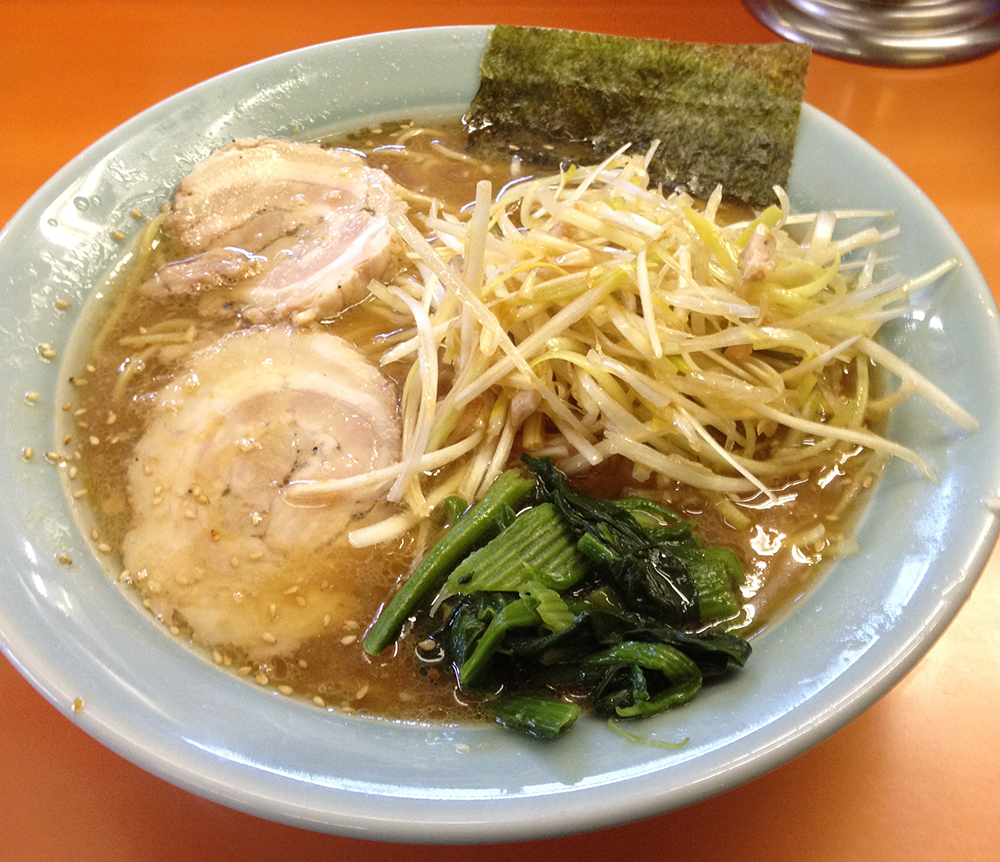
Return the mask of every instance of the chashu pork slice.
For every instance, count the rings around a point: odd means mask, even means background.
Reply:
[[[381,504],[366,490],[324,506],[296,506],[286,498],[285,486],[296,481],[350,476],[398,461],[400,434],[395,386],[350,345],[336,336],[283,327],[240,330],[193,354],[184,371],[158,393],[127,476],[133,521],[123,543],[124,564],[140,585],[152,611],[167,624],[189,625],[195,641],[208,647],[232,645],[254,660],[295,650],[303,642],[352,618],[356,608],[354,577],[320,562],[345,536],[350,521]]]
[[[297,323],[328,316],[364,298],[369,280],[383,277],[398,264],[401,248],[389,223],[389,213],[405,209],[390,178],[353,152],[286,140],[255,138],[238,140],[208,156],[182,181],[162,229],[182,248],[178,259],[165,265],[143,286],[146,293],[163,296],[205,293],[202,312],[210,316],[236,311],[254,323],[291,319]]]

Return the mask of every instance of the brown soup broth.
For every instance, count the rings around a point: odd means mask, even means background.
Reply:
[[[388,545],[358,550],[341,540],[288,563],[312,569],[317,580],[329,571],[354,583],[357,616],[287,655],[253,663],[235,646],[223,644],[204,645],[215,663],[266,686],[307,698],[322,706],[406,721],[452,722],[480,715],[478,699],[456,692],[451,668],[415,657],[430,628],[410,631],[384,655],[371,659],[361,647],[364,630],[440,529],[432,524]],[[77,436],[91,444],[82,446],[79,470],[103,549],[113,558],[130,526],[127,469],[156,391],[169,381],[191,351],[244,325],[238,317],[212,321],[198,315],[197,297],[160,299],[141,296],[136,287],[163,263],[172,259],[169,241],[161,237],[116,284],[116,296],[91,346],[73,407]],[[745,565],[744,614],[730,625],[745,635],[759,630],[803,594],[849,530],[861,493],[877,474],[876,460],[854,447],[836,448],[828,466],[789,479],[777,492],[780,505],[769,505],[763,495],[725,501],[753,522],[749,528],[736,528],[716,499],[689,487],[632,478],[631,465],[614,458],[573,483],[585,492],[612,498],[636,492],[662,501],[695,524],[705,542],[733,549]],[[464,132],[458,122],[430,129],[397,123],[322,142],[358,150],[407,189],[443,200],[447,208],[458,211],[474,199],[477,180],[491,179],[495,191],[513,179],[510,164],[478,162],[464,157]],[[376,361],[383,348],[375,336],[386,329],[386,318],[367,300],[330,320],[310,323],[309,327],[341,336]],[[182,618],[160,620],[175,636],[195,646]],[[127,574],[122,578],[142,594],[143,584]],[[848,373],[841,381],[847,396],[853,384]],[[411,213],[420,211],[420,202],[411,203]],[[816,539],[818,524],[826,530]]]

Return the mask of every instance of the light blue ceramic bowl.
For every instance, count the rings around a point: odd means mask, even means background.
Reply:
[[[942,475],[934,485],[905,464],[891,464],[872,498],[858,533],[860,553],[839,563],[774,626],[755,639],[751,664],[724,686],[712,687],[683,709],[649,720],[642,731],[667,739],[691,738],[686,748],[671,752],[625,741],[596,720],[582,720],[566,739],[538,743],[490,726],[454,728],[406,725],[328,713],[245,683],[175,642],[104,572],[78,529],[57,468],[44,463],[41,453],[54,448],[64,352],[100,279],[120,251],[111,230],[138,231],[129,210],[153,211],[195,161],[235,137],[262,134],[300,136],[387,119],[461,113],[474,95],[487,28],[454,28],[374,35],[310,48],[257,63],[190,89],[131,120],[84,152],[41,189],[0,235],[0,401],[5,419],[0,450],[0,554],[0,641],[7,656],[55,707],[70,716],[76,697],[86,704],[73,718],[86,732],[134,763],[184,788],[238,809],[298,826],[360,837],[425,842],[494,842],[564,834],[617,824],[674,809],[729,789],[780,765],[840,728],[888,690],[930,646],[966,599],[994,543],[998,524],[983,501],[1000,493],[997,309],[975,264],[945,219],[895,166],[847,130],[807,105],[803,114],[789,192],[799,208],[843,206],[894,209],[903,227],[900,267],[916,274],[955,253],[963,264],[933,290],[933,309],[919,320],[892,328],[889,343],[979,418],[981,431],[968,437],[916,400],[894,414],[890,436],[921,451]],[[61,354],[52,362],[39,358],[38,344],[51,343]],[[58,298],[71,299],[70,310],[55,311]],[[37,454],[26,463],[20,448],[31,445]],[[37,403],[26,403],[25,392],[42,393]],[[68,568],[55,561],[61,553],[73,558]]]

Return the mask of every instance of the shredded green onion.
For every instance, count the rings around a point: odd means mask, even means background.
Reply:
[[[975,418],[875,340],[882,321],[907,313],[909,297],[958,265],[952,258],[922,275],[876,278],[878,267],[892,255],[876,255],[876,247],[898,231],[887,212],[855,210],[792,214],[784,190],[775,188],[776,203],[743,221],[728,223],[721,215],[721,188],[703,205],[683,193],[664,194],[650,183],[645,158],[622,149],[597,166],[574,166],[555,175],[512,182],[493,200],[489,182],[479,182],[474,204],[458,214],[418,196],[412,200],[429,211],[393,216],[392,225],[415,263],[391,284],[373,286],[373,296],[412,321],[388,340],[385,361],[412,363],[402,396],[405,460],[379,478],[410,515],[423,517],[446,497],[432,492],[445,475],[462,496],[473,501],[484,495],[517,447],[558,458],[562,470],[575,473],[615,454],[633,460],[636,475],[654,474],[719,495],[765,492],[778,480],[815,467],[832,452],[857,445],[913,463],[929,476],[934,473],[916,452],[884,438],[878,430],[887,411],[911,394],[919,394],[969,432],[976,428]],[[901,381],[898,394],[861,398],[861,367],[880,366]],[[353,538],[352,543],[395,535],[409,520],[399,519]],[[342,490],[317,484],[288,490],[304,499],[321,500]]]

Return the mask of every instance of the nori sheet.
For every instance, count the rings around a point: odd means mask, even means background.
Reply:
[[[787,43],[763,45],[716,45],[630,38],[573,31],[496,25],[481,61],[481,85],[466,117],[470,151],[485,155],[509,155],[514,149],[527,159],[548,164],[597,161],[629,142],[633,152],[645,153],[654,138],[662,141],[650,167],[653,181],[705,198],[721,182],[726,197],[761,206],[774,201],[773,185],[786,185],[791,165],[810,54],[810,46]]]

